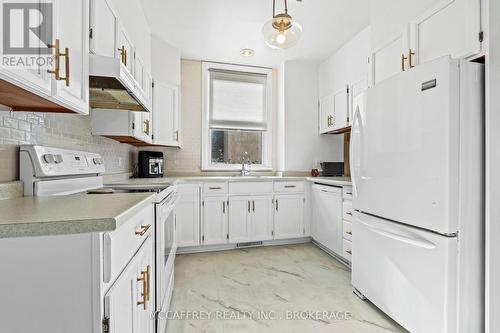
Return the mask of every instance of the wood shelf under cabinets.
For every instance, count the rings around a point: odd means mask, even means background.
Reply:
[[[0,80],[0,104],[4,105],[12,109],[12,111],[22,111],[45,112],[70,113],[76,113],[73,111],[63,107],[51,101],[37,95],[31,92],[4,80]]]

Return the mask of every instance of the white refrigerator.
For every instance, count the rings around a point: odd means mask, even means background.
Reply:
[[[409,331],[415,333],[484,333],[484,147],[484,65],[444,57],[399,74],[376,85],[354,101],[355,110],[351,138],[351,170],[353,185],[353,205],[354,209],[352,263],[352,283],[355,289]]]

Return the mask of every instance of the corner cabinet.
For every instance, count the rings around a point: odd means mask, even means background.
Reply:
[[[4,93],[0,98],[0,103],[9,107],[16,111],[40,111],[88,114],[89,110],[88,91],[88,55],[89,51],[88,30],[89,23],[88,18],[89,5],[87,0],[76,0],[71,2],[60,0],[53,0],[53,30],[50,48],[54,58],[52,64],[48,62],[33,68],[23,68],[0,65],[0,84]],[[3,4],[7,1],[2,1],[1,15],[7,15]],[[2,26],[0,36],[6,36]],[[46,31],[40,31],[41,35],[49,33]],[[42,14],[37,17],[43,20]],[[2,39],[2,45],[7,42]]]
[[[350,118],[349,99],[349,85],[345,85],[347,86],[321,99],[319,103],[320,134],[331,133],[341,133],[347,131],[350,125],[351,117]]]

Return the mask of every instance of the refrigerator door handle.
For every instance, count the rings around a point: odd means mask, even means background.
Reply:
[[[393,232],[375,227],[363,221],[357,221],[364,225],[368,229],[377,234],[390,239],[401,242],[427,249],[432,249],[436,248],[436,244],[433,243],[428,240],[421,238],[422,237],[416,238],[412,237],[409,235],[404,235],[400,233]]]
[[[362,95],[357,98],[358,102],[354,101],[356,108],[354,112],[351,132],[350,155],[351,160],[350,167],[353,192],[353,196],[357,197],[357,169],[359,172],[361,154],[360,150],[361,142],[361,131],[362,127],[361,120],[361,113],[359,100],[363,99],[364,95]]]

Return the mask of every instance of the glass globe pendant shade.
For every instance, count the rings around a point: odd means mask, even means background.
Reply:
[[[262,31],[263,36],[266,43],[269,47],[276,49],[286,49],[292,47],[297,44],[302,34],[302,28],[300,24],[296,22],[291,21],[286,23],[289,25],[284,29],[278,29],[276,26],[276,19],[274,18],[264,24]]]

